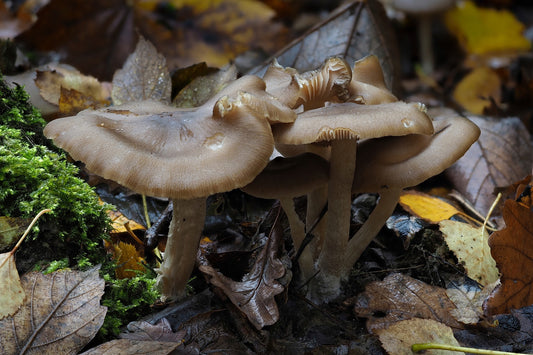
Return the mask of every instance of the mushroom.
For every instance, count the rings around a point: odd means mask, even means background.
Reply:
[[[442,172],[460,158],[478,138],[480,134],[480,130],[474,123],[463,117],[458,116],[434,121],[435,134],[431,136],[416,134],[399,137],[387,137],[372,139],[360,143],[357,155],[357,161],[358,167],[355,173],[352,188],[352,193],[369,192],[380,193],[380,200],[365,223],[350,240],[344,253],[342,275],[346,276],[354,264],[384,224],[393,211],[399,199],[400,193],[404,188],[417,185],[429,178]]]
[[[338,250],[344,250],[349,238],[351,195],[356,159],[357,144],[358,140],[388,136],[401,136],[415,133],[429,135],[433,133],[433,126],[431,120],[426,114],[423,105],[399,102],[377,105],[364,105],[348,102],[328,106],[300,113],[294,123],[276,125],[272,127],[276,143],[299,145],[315,143],[329,144],[331,148],[330,163],[330,178],[328,184],[328,214],[326,224],[326,232],[318,261],[319,274],[316,279],[316,290],[326,293],[310,297],[317,300],[326,301],[336,296],[340,290],[340,279],[343,260],[338,257]]]
[[[359,103],[370,105],[388,103],[398,101],[395,95],[393,95],[386,85],[382,68],[376,55],[369,55],[355,62],[352,71],[352,78],[349,89],[351,100],[354,100]]]
[[[306,235],[305,227],[296,212],[293,199],[300,196],[308,195],[317,189],[327,186],[328,178],[329,165],[328,161],[315,154],[309,153],[304,153],[300,155],[291,157],[278,157],[269,162],[266,168],[249,184],[240,189],[244,192],[255,197],[267,199],[278,199],[288,218],[294,249],[298,251]],[[304,279],[310,277],[313,270],[313,256],[309,248],[304,250],[299,259],[300,267]]]
[[[261,79],[253,76],[246,76],[231,83],[217,95],[198,108],[180,109],[153,101],[134,102],[98,110],[85,110],[74,116],[54,120],[45,127],[44,134],[76,159],[84,162],[89,170],[103,177],[117,182],[135,191],[150,196],[167,197],[173,200],[174,210],[163,263],[159,271],[158,285],[161,290],[163,300],[173,300],[184,296],[186,283],[194,267],[197,248],[204,224],[206,196],[244,186],[253,180],[268,163],[274,144],[269,121],[291,122],[295,117],[294,112],[263,91],[266,86]]]
[[[434,0],[430,1],[424,0],[392,0],[391,2],[392,6],[398,10],[402,11],[417,18],[417,25],[419,48],[422,70],[429,75],[433,73],[434,65],[434,60],[432,44],[432,24],[434,15],[438,13],[442,12],[451,7],[455,4],[456,0]]]

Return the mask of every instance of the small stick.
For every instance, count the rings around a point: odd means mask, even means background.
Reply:
[[[421,344],[413,344],[411,348],[413,352],[418,352],[424,350],[432,349],[436,349],[452,351],[458,351],[475,354],[490,355],[520,355],[519,353],[507,352],[491,350],[483,349],[479,349],[466,347],[449,345],[432,343],[423,343]]]

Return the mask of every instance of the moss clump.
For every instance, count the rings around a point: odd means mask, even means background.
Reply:
[[[52,208],[52,213],[43,215],[39,220],[32,237],[27,239],[17,253],[17,268],[22,274],[32,268],[42,270],[47,273],[63,268],[74,267],[85,269],[97,264],[102,264],[100,273],[106,281],[106,289],[101,303],[108,307],[108,312],[99,337],[102,340],[118,334],[120,327],[150,312],[150,305],[160,296],[154,289],[155,278],[152,272],[140,273],[135,278],[119,280],[115,278],[115,264],[108,256],[103,245],[103,240],[108,238],[110,222],[106,212],[107,206],[101,205],[95,192],[86,182],[79,178],[77,167],[67,161],[65,154],[43,135],[43,129],[46,123],[36,109],[29,104],[27,95],[21,87],[10,88],[2,80],[0,75],[0,216],[23,217],[33,217],[44,208]]]
[[[74,266],[77,261],[87,257],[94,264],[104,262],[106,257],[105,251],[101,246],[103,238],[107,237],[109,222],[104,206],[100,205],[93,189],[77,176],[78,169],[66,160],[64,153],[59,153],[49,140],[45,138],[42,132],[45,122],[37,111],[28,102],[28,96],[21,87],[10,88],[2,81],[0,85],[0,215],[15,217],[32,217],[45,208],[52,208],[52,213],[41,218],[33,238],[35,242],[25,244],[17,255],[18,265],[21,271],[25,271],[35,263],[36,259],[45,264],[50,261],[74,256],[74,260],[70,260],[70,266]]]

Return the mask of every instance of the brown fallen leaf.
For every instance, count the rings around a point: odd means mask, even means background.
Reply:
[[[260,329],[267,325],[272,325],[279,319],[279,311],[274,297],[285,289],[277,280],[284,276],[286,272],[286,268],[278,256],[280,245],[283,239],[283,233],[279,217],[280,210],[278,205],[278,214],[270,232],[262,249],[258,254],[251,270],[242,277],[241,281],[235,281],[216,270],[210,265],[206,264],[198,266],[200,270],[209,277],[211,283],[220,288],[231,301],[236,306],[242,311],[256,328]]]
[[[495,282],[486,286],[481,289],[478,285],[474,285],[466,280],[462,280],[458,283],[454,282],[447,285],[446,292],[449,298],[456,306],[451,312],[455,319],[464,324],[477,324],[484,318],[483,303],[494,289],[499,282]]]
[[[123,339],[166,342],[182,343],[186,334],[185,329],[174,333],[169,322],[166,318],[161,318],[157,323],[153,324],[143,321],[138,321],[130,322],[127,326],[128,333],[120,333],[119,337]]]
[[[88,108],[95,109],[109,105],[111,101],[107,100],[97,101],[94,97],[84,94],[84,93],[74,89],[66,89],[62,86],[60,92],[61,92],[58,104],[59,116],[70,116],[75,115],[79,112],[83,110]]]
[[[128,58],[122,68],[116,71],[113,77],[113,88],[111,94],[114,105],[118,105],[133,101],[152,100],[170,103],[171,95],[171,81],[165,58],[162,54],[158,53],[154,45],[141,36],[134,51]]]
[[[80,351],[96,334],[103,322],[108,307],[100,306],[100,299],[104,292],[104,280],[99,277],[99,266],[83,272],[77,271],[59,271],[46,275],[39,272],[31,272],[22,276],[21,281],[27,296],[23,305],[12,317],[7,317],[0,321],[0,348],[4,355],[28,353],[51,354],[74,354]]]
[[[321,66],[327,58],[335,56],[342,57],[351,65],[356,61],[370,54],[376,55],[379,59],[384,72],[384,76],[387,86],[394,92],[399,92],[400,84],[400,67],[398,50],[392,26],[380,2],[376,0],[362,0],[347,3],[334,10],[327,19],[313,27],[299,39],[294,41],[273,56],[284,67],[293,67],[299,72],[311,71]],[[251,74],[263,75],[272,60],[268,60],[265,64],[251,70]]]
[[[508,186],[529,174],[533,165],[532,146],[528,130],[518,118],[507,118],[496,120],[474,116],[468,116],[472,121],[481,128],[481,136],[459,161],[447,170],[446,173],[456,189],[464,195],[483,216],[487,214],[496,197],[494,193],[495,188]]]
[[[386,328],[376,330],[384,349],[391,355],[412,355],[411,345],[418,343],[433,343],[457,346],[461,346],[453,335],[453,331],[450,327],[431,319],[424,319],[414,318],[412,319],[400,321]],[[459,355],[465,353],[461,352],[436,350],[427,350],[423,354]]]
[[[146,341],[127,339],[116,339],[100,345],[82,353],[80,355],[136,355],[148,354],[153,355],[165,355],[170,354],[182,344],[178,343],[155,341]]]
[[[446,294],[446,290],[439,287],[428,285],[420,281],[399,273],[395,273],[388,276],[382,281],[370,283],[365,289],[365,291],[357,296],[356,304],[354,310],[358,317],[368,318],[366,325],[370,333],[378,329],[385,328],[399,321],[414,318],[432,319],[445,324],[453,328],[462,328],[462,326],[450,313],[455,307]]]
[[[508,199],[504,202],[503,215],[506,225],[504,229],[494,232],[489,239],[489,244],[493,256],[501,273],[501,284],[488,299],[485,305],[485,310],[488,315],[508,313],[513,309],[519,309],[533,304],[533,274],[529,271],[533,270],[533,212],[530,204],[525,205],[519,201]]]

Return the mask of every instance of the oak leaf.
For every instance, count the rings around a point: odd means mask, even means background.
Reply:
[[[107,309],[99,304],[100,299],[104,292],[104,280],[98,276],[99,266],[83,272],[75,271],[59,271],[46,275],[39,272],[29,272],[20,279],[27,296],[23,305],[12,317],[7,317],[0,321],[0,348],[5,355],[32,352],[43,354],[74,354],[80,351],[96,334],[103,322]]]
[[[518,309],[533,304],[533,274],[530,272],[533,268],[533,212],[530,206],[514,200],[509,199],[504,202],[503,215],[506,225],[504,229],[494,232],[489,239],[492,255],[496,262],[501,274],[500,280],[501,284],[486,302],[486,312],[490,315],[508,313],[513,309]]]

